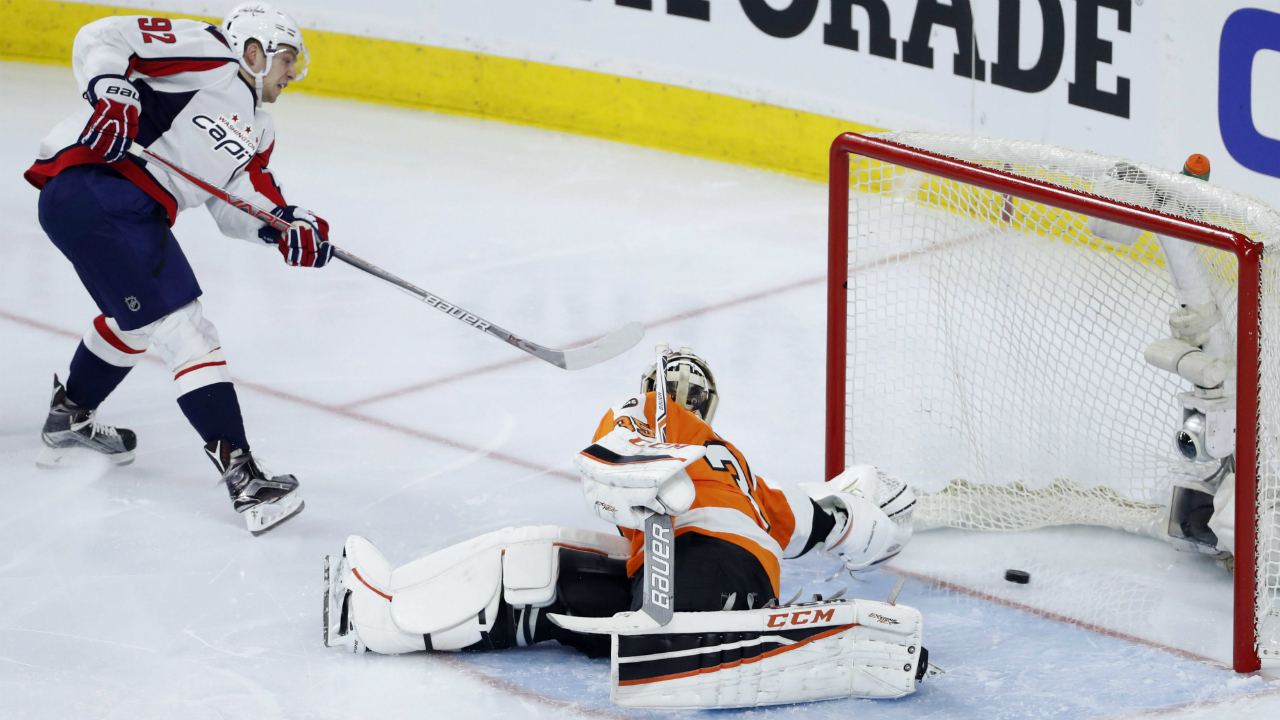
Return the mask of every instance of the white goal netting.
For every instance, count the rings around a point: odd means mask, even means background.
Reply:
[[[1172,441],[1183,420],[1177,395],[1192,388],[1186,380],[1147,364],[1143,352],[1153,341],[1170,337],[1169,314],[1179,303],[1156,237],[1146,232],[1133,246],[1117,246],[1093,236],[1083,215],[855,155],[850,160],[845,464],[873,463],[908,480],[921,494],[916,527],[1016,530],[1067,524],[1102,525],[1160,537],[1173,478],[1209,478],[1218,465],[1184,461]],[[1256,586],[1259,655],[1280,660],[1280,260],[1280,215],[1262,202],[1174,172],[1098,154],[1005,140],[912,133],[884,133],[874,137],[1156,211],[1237,231],[1264,245],[1260,312]],[[1233,253],[1199,245],[1199,260],[1229,335],[1232,363],[1238,327],[1237,260]]]

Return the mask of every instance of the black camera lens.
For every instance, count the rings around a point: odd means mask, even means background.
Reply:
[[[1184,430],[1177,432],[1176,443],[1179,451],[1188,461],[1195,461],[1199,455],[1194,438],[1191,434]]]

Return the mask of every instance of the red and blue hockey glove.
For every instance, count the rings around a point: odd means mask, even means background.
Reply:
[[[123,159],[138,132],[141,105],[138,90],[124,76],[102,75],[91,81],[85,97],[94,106],[94,111],[81,136],[79,142],[102,155],[104,162],[111,163]]]
[[[328,233],[329,229],[327,221],[297,206],[282,206],[274,209],[271,214],[291,224],[287,231],[278,231],[270,226],[264,226],[259,232],[259,236],[266,242],[275,242],[288,266],[324,267],[332,257],[333,247],[328,241]]]

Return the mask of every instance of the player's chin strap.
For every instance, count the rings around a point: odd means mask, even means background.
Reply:
[[[266,65],[264,70],[260,73],[254,72],[242,55],[239,62],[241,68],[247,73],[254,78],[256,107],[261,107],[262,103],[263,87],[263,80],[267,74],[271,71],[274,53],[269,53],[264,50],[263,54],[266,59]]]

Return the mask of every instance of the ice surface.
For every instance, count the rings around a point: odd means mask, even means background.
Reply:
[[[308,504],[302,515],[261,539],[248,536],[174,401],[173,385],[157,360],[143,362],[103,407],[101,419],[139,432],[138,460],[126,469],[94,464],[53,474],[33,467],[52,373],[64,373],[79,336],[98,312],[36,222],[36,193],[20,179],[45,131],[81,102],[67,69],[0,64],[0,160],[0,466],[6,498],[0,510],[0,715],[6,718],[155,718],[644,717],[608,704],[608,665],[554,645],[485,655],[354,656],[321,646],[321,566],[351,532],[370,536],[395,564],[505,525],[555,523],[603,529],[584,509],[569,463],[608,406],[633,390],[657,340],[694,346],[713,363],[724,400],[717,424],[767,479],[813,481],[821,472],[826,188],[766,173],[587,139],[480,121],[291,95],[275,109],[280,140],[272,162],[289,198],[327,217],[339,245],[541,344],[562,347],[587,341],[635,318],[649,327],[642,345],[604,365],[571,374],[529,358],[348,268],[288,269],[274,250],[224,238],[200,210],[185,214],[175,230],[205,290],[206,315],[217,323],[255,448],[274,470],[298,474]],[[924,611],[926,645],[947,674],[897,702],[840,701],[751,712],[766,716],[892,718],[1277,717],[1280,703],[1274,684],[1226,671],[1230,581],[1206,559],[1178,553],[1155,541],[1104,531],[1070,529],[1000,536],[923,532],[889,571],[824,584],[837,565],[817,556],[785,565],[783,593],[830,593],[848,584],[855,595],[883,599],[901,571],[912,578],[899,599]],[[1033,571],[1032,585],[1012,588],[995,576],[1012,563]]]

